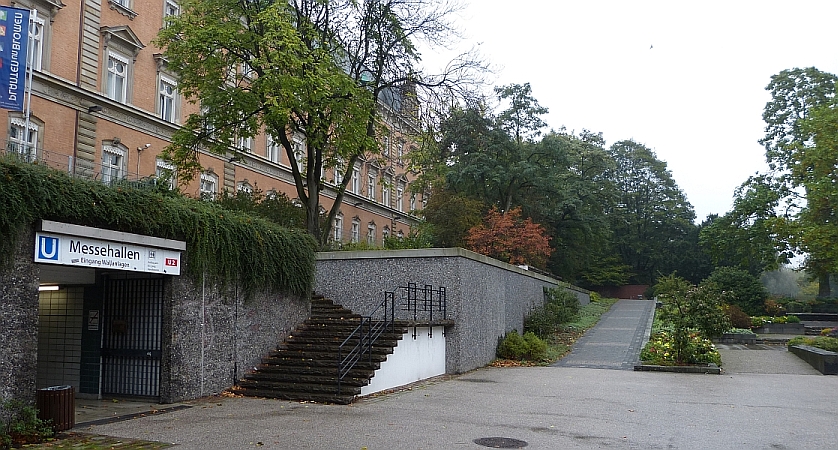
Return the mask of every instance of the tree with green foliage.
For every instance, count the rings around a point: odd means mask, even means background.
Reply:
[[[714,265],[719,266],[737,267],[757,277],[763,272],[774,270],[787,263],[792,256],[790,237],[783,230],[787,231],[784,218],[778,216],[777,212],[782,196],[780,187],[775,183],[773,178],[763,175],[757,175],[751,177],[735,191],[732,210],[722,216],[711,216],[702,227],[699,239],[700,246],[709,254]]]
[[[764,304],[768,296],[768,292],[762,284],[758,277],[742,269],[734,267],[717,267],[710,276],[705,279],[701,284],[711,284],[715,285],[717,289],[728,293],[728,303],[737,306],[747,313],[753,316],[763,314],[764,310]]]
[[[693,208],[672,177],[665,162],[658,160],[654,152],[643,145],[630,140],[617,142],[610,147],[609,152],[615,163],[608,175],[616,190],[617,199],[612,208],[607,211],[613,236],[614,247],[624,263],[630,266],[633,273],[631,281],[641,284],[651,284],[661,273],[671,273],[683,252],[680,247],[689,245],[689,236],[695,225]]]
[[[660,319],[671,329],[676,363],[689,363],[693,357],[691,333],[698,332],[709,338],[719,336],[730,328],[729,319],[723,308],[727,294],[712,284],[704,284],[696,286],[672,273],[671,275],[659,278],[654,290],[657,296],[663,304],[659,312]]]
[[[764,145],[774,187],[785,203],[784,208],[777,213],[784,221],[780,222],[780,233],[791,237],[794,246],[807,254],[806,268],[819,282],[819,297],[831,297],[830,274],[838,271],[838,253],[834,249],[836,233],[834,221],[835,212],[838,207],[835,184],[838,179],[834,168],[838,160],[838,133],[838,116],[836,112],[836,84],[838,76],[811,68],[785,70],[772,77],[767,89],[773,98],[765,106],[763,118],[766,123],[766,135],[760,142]]]
[[[478,64],[468,59],[460,59],[440,76],[424,75],[415,68],[421,57],[415,46],[419,38],[435,42],[453,36],[447,18],[455,9],[450,3],[427,0],[374,0],[359,2],[352,0],[297,0],[285,2],[270,0],[182,0],[180,15],[169,16],[155,43],[163,49],[166,65],[179,76],[178,87],[187,100],[200,104],[202,112],[190,115],[167,149],[167,156],[177,164],[180,182],[188,182],[200,168],[198,154],[203,148],[221,155],[232,150],[231,143],[263,132],[282,145],[289,160],[298,197],[306,213],[306,229],[324,246],[328,239],[330,226],[339,209],[356,160],[363,157],[374,157],[380,152],[377,138],[384,125],[383,111],[406,122],[416,122],[418,89],[445,88],[448,93],[468,84],[463,82]],[[335,190],[336,197],[322,225],[320,218],[320,195],[325,187],[321,172],[330,168],[344,172],[343,181]],[[300,154],[290,137],[295,134],[304,137],[306,149]]]
[[[486,206],[483,202],[463,195],[454,193],[448,190],[438,189],[431,196],[422,212],[427,225],[426,232],[430,234],[434,246],[441,247],[466,247],[466,240],[469,230],[481,224]]]

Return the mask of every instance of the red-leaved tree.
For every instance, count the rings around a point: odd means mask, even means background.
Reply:
[[[545,229],[540,225],[532,222],[531,218],[521,219],[521,207],[515,208],[503,214],[494,206],[484,218],[483,224],[470,228],[466,241],[469,250],[512,264],[528,264],[536,267],[543,268],[552,250],[549,246],[549,237],[545,235]]]

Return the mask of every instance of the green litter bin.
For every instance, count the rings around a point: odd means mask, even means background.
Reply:
[[[36,406],[38,410],[38,417],[43,420],[51,420],[53,428],[56,432],[68,430],[73,428],[75,424],[75,396],[74,387],[70,385],[55,386],[39,389],[37,393]]]

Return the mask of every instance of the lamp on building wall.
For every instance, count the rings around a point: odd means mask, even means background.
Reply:
[[[88,107],[88,113],[100,112],[103,110],[102,106],[98,105],[92,105]]]

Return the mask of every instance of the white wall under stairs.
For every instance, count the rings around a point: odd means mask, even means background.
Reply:
[[[393,354],[388,355],[387,360],[383,362],[367,386],[362,387],[361,392],[362,396],[394,388],[432,377],[445,374],[446,366],[446,349],[444,331],[444,326],[433,327],[432,337],[429,336],[430,327],[416,327],[416,338],[412,337],[415,329],[411,326],[399,342]]]

